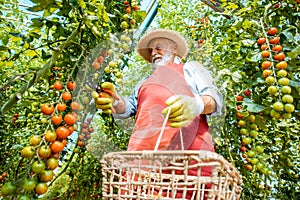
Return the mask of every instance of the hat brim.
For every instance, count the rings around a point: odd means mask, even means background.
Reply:
[[[143,36],[139,41],[137,45],[137,50],[140,55],[147,61],[151,63],[151,55],[149,51],[148,45],[150,41],[156,38],[165,38],[169,39],[173,41],[177,44],[177,56],[179,56],[181,58],[185,58],[188,52],[188,46],[187,42],[183,36],[176,32],[171,30],[163,29],[157,29]]]

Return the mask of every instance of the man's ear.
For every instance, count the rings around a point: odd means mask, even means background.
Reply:
[[[176,42],[173,46],[173,53],[177,55],[177,45]]]

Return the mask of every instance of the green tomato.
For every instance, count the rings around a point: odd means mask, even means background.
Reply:
[[[26,195],[21,195],[23,196],[18,196],[20,197],[16,200],[30,200],[30,197]]]
[[[14,194],[16,190],[16,186],[11,182],[7,182],[2,186],[1,191],[2,195],[7,196]]]
[[[34,190],[34,189],[36,185],[36,184],[35,180],[31,180],[33,179],[29,180],[25,180],[23,184],[23,189],[26,191],[30,191]]]
[[[32,171],[37,174],[41,173],[46,167],[45,163],[41,161],[35,161],[32,165]]]

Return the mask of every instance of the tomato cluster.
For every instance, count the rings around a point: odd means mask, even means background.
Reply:
[[[237,95],[235,101],[236,101],[237,119],[237,125],[238,129],[237,130],[240,136],[241,140],[241,145],[240,149],[241,155],[245,162],[244,164],[245,170],[252,171],[255,165],[257,170],[266,175],[270,174],[270,170],[264,162],[264,148],[259,142],[259,138],[261,134],[261,131],[257,123],[260,119],[259,115],[255,113],[248,112],[247,110],[243,108],[243,101],[247,98],[251,98],[252,91],[250,89],[246,89],[241,93]]]
[[[272,118],[279,119],[287,119],[291,118],[295,108],[293,104],[293,96],[290,94],[292,90],[290,86],[290,81],[287,70],[288,64],[285,59],[285,55],[282,47],[280,43],[280,38],[278,35],[278,30],[275,26],[268,29],[266,36],[258,38],[257,43],[260,47],[261,51],[261,56],[263,60],[261,64],[262,74],[268,87],[268,92],[271,96],[274,101],[271,106],[270,114]]]

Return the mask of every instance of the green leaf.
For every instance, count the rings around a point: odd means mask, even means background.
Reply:
[[[259,113],[265,110],[266,107],[258,104],[254,103],[252,99],[246,98],[244,98],[243,103],[243,105],[247,107],[247,111],[255,113]]]
[[[300,56],[300,45],[297,46],[297,47],[292,50],[292,51],[287,53],[287,55],[291,58],[296,58],[299,54]]]
[[[8,49],[8,47],[2,46],[0,46],[0,51],[7,51]]]
[[[291,85],[289,86],[296,87],[300,87],[300,82],[296,81],[290,80],[289,84]]]
[[[235,82],[241,82],[243,77],[242,76],[240,71],[235,71],[237,72],[232,73],[232,80]]]

